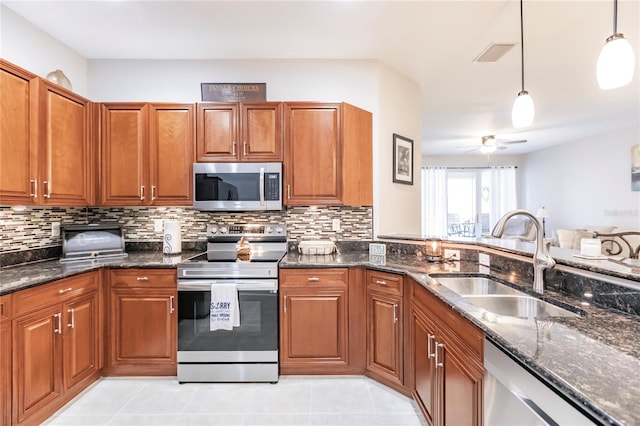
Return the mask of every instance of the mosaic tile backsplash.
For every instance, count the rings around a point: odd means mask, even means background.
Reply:
[[[61,245],[61,237],[52,237],[51,224],[58,221],[60,226],[103,222],[120,224],[123,228],[126,242],[137,242],[162,241],[162,233],[154,230],[154,220],[181,220],[182,242],[196,242],[205,240],[206,225],[210,223],[287,223],[289,241],[298,241],[310,239],[328,239],[343,241],[371,240],[373,232],[372,207],[292,207],[282,211],[233,213],[203,212],[187,208],[161,207],[137,208],[50,208],[30,207],[20,213],[7,207],[1,207],[0,212],[0,253],[39,249]],[[332,231],[333,219],[340,219],[340,231]]]

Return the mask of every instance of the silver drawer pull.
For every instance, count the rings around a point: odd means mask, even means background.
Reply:
[[[427,351],[428,359],[429,359],[435,356],[431,349],[432,348],[431,341],[435,339],[435,335],[429,334],[428,337],[427,347]]]
[[[313,282],[321,281],[320,280],[320,278],[318,277],[308,277],[308,281]]]
[[[70,288],[62,289],[59,290],[59,294],[62,294],[73,290],[72,289],[70,286]]]
[[[146,276],[141,276],[143,277],[138,277],[136,278],[138,282],[139,281],[147,281],[150,279]]]
[[[61,334],[62,334],[61,315],[61,313],[58,313],[53,315],[54,319],[56,320],[56,324],[54,329],[54,333]]]
[[[68,328],[75,328],[75,312],[73,308],[71,308],[67,310],[67,313],[70,313],[71,321],[71,322],[67,324]]]
[[[169,296],[170,301],[169,314],[173,314],[175,310],[174,305],[174,296],[172,295],[173,296]]]
[[[32,197],[37,197],[37,180],[31,178],[30,183],[33,189],[33,192],[29,195]]]
[[[442,369],[443,365],[443,362],[439,361],[438,352],[438,348],[444,348],[445,345],[442,343],[437,343],[436,341],[435,354],[435,368],[441,367]]]
[[[397,313],[397,309],[398,305],[396,304],[394,304],[393,307],[393,323],[397,323],[398,321]]]
[[[387,285],[387,282],[383,280],[376,280],[376,283],[382,285]]]

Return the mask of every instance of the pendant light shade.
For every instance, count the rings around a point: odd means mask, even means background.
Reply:
[[[624,38],[623,34],[617,32],[617,9],[618,1],[614,0],[613,27],[613,35],[607,38],[604,46],[599,56],[597,63],[597,78],[598,84],[601,89],[611,89],[621,87],[630,83],[633,78],[635,67],[635,59],[633,49],[630,43]]]
[[[529,126],[533,123],[535,111],[533,100],[529,94],[524,88],[524,47],[523,14],[523,0],[520,0],[521,54],[521,89],[512,107],[512,125],[516,128],[520,128]]]
[[[633,78],[635,66],[635,58],[632,46],[621,33],[616,33],[608,38],[598,58],[597,65],[597,78],[598,84],[601,89],[611,89],[621,87],[630,83]]]
[[[530,126],[533,122],[535,113],[535,109],[533,100],[527,91],[521,91],[518,95],[513,105],[512,112],[512,123],[515,128],[521,128]]]

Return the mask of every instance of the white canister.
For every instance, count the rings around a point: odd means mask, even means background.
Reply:
[[[164,223],[163,248],[163,254],[177,254],[181,252],[181,236],[180,221],[165,220]]]
[[[589,238],[582,238],[580,248],[580,254],[584,256],[588,256],[595,257],[602,255],[601,248],[601,242],[599,239]]]

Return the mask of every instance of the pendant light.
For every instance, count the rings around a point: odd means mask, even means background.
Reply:
[[[512,123],[515,128],[520,128],[530,126],[533,122],[535,110],[532,98],[524,88],[524,46],[523,23],[523,0],[520,0],[520,12],[521,46],[521,89],[513,105],[512,112]]]
[[[601,89],[611,89],[621,87],[631,82],[634,74],[635,60],[633,49],[630,43],[624,38],[623,34],[617,32],[617,7],[618,1],[614,0],[613,33],[606,41],[597,61],[597,78],[598,84]]]

